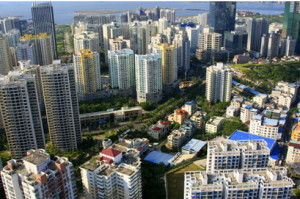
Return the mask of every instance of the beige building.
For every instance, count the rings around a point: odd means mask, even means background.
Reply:
[[[0,110],[7,139],[9,149],[13,158],[20,158],[24,156],[27,150],[32,149],[45,148],[45,142],[41,116],[38,98],[38,92],[37,87],[36,80],[34,75],[24,74],[20,71],[12,71],[6,76],[0,78]]]
[[[205,131],[208,133],[216,133],[221,129],[223,122],[225,118],[223,117],[217,117],[216,116],[212,117],[206,124],[205,127]]]
[[[80,50],[78,54],[74,55],[73,56],[74,69],[77,92],[81,94],[91,94],[101,89],[101,73],[100,64],[99,53],[97,52],[92,51],[89,49],[82,49],[84,50]]]
[[[46,151],[42,149],[38,149],[36,150],[30,150],[24,155],[22,159],[18,160],[13,159],[8,161],[6,165],[1,172],[1,175],[5,192],[6,198],[13,199],[19,199],[23,198],[30,199],[63,198],[68,199],[73,199],[78,198],[76,187],[76,179],[73,165],[67,158],[55,156],[55,161],[50,159],[50,154],[46,153]]]
[[[166,43],[158,43],[160,44],[156,44],[152,49],[152,52],[160,54],[162,58],[162,78],[163,84],[173,84],[177,79],[177,69],[176,65],[177,60],[176,56],[177,56],[175,47]]]
[[[216,33],[212,33],[207,30],[204,30],[202,34],[201,32],[199,35],[198,42],[198,48],[196,51],[196,56],[198,59],[205,60],[209,60],[218,58],[218,54],[221,49],[222,43],[222,34]]]
[[[168,117],[168,121],[175,122],[181,125],[183,124],[186,119],[188,119],[189,115],[190,114],[186,111],[181,109],[175,109],[173,114],[169,115]]]
[[[300,165],[300,142],[296,141],[290,141],[288,144],[288,150],[286,159],[286,163],[289,164],[295,164]]]
[[[0,74],[3,75],[7,75],[10,70],[12,70],[13,64],[12,66],[12,62],[10,58],[11,57],[10,52],[10,51],[7,38],[0,38]]]
[[[48,126],[50,137],[51,142],[53,146],[62,151],[71,151],[77,149],[77,143],[80,143],[82,139],[81,132],[80,122],[79,117],[79,110],[76,89],[75,83],[74,68],[69,65],[63,66],[59,64],[54,65],[43,66],[40,68],[41,80],[44,98],[46,113],[48,122]]]

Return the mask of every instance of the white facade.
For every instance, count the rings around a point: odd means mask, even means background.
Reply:
[[[219,171],[215,172],[199,171],[189,171],[185,172],[184,183],[184,199],[201,198],[199,199],[214,198],[222,199],[239,198],[255,198],[259,199],[272,198],[289,199],[291,196],[291,191],[294,184],[291,178],[287,177],[287,169],[283,167],[277,167],[273,168],[259,168],[239,169]]]
[[[244,104],[246,105],[242,105],[240,113],[240,118],[243,123],[245,123],[249,121],[252,117],[254,115],[258,113],[258,110],[254,108],[252,108],[252,105],[248,105]]]
[[[175,10],[169,9],[161,9],[160,12],[160,18],[166,18],[170,24],[174,24],[175,22]]]
[[[135,54],[144,55],[146,52],[146,43],[145,30],[142,23],[137,21],[135,21],[131,24],[130,25],[129,30],[130,40],[131,44],[130,45],[131,49],[133,50]]]
[[[21,161],[17,161],[13,159],[8,162],[7,166],[5,166],[1,172],[1,175],[5,192],[7,198],[12,199],[18,199],[23,198],[30,199],[43,199],[58,198],[62,197],[68,199],[73,199],[78,197],[76,187],[76,180],[74,171],[72,163],[66,158],[60,157],[55,157],[58,159],[55,161],[50,160],[50,155],[45,152],[45,150],[39,149],[29,151],[25,157]]]
[[[281,139],[282,133],[281,128],[283,127],[284,123],[283,124],[279,121],[281,120],[273,119],[271,119],[264,117],[260,115],[253,115],[250,121],[249,133],[274,139]]]
[[[161,59],[161,55],[157,54],[149,54],[145,55],[135,55],[135,74],[136,82],[137,100],[139,103],[142,102],[152,101],[156,102],[160,101],[160,100],[162,96],[162,74]]]
[[[94,52],[99,52],[100,49],[99,44],[99,34],[91,31],[82,31],[82,32],[74,34],[74,50],[77,55],[80,53],[80,50],[87,49],[89,49]]]
[[[114,51],[109,51],[108,53],[109,65],[110,77],[111,87],[113,88],[117,88],[121,90],[125,90],[132,89],[135,85],[135,68],[134,59],[135,59],[133,50],[129,49],[122,49],[124,50]]]
[[[212,117],[206,124],[205,127],[205,131],[208,133],[216,133],[220,130],[222,125],[225,118],[223,117],[217,117],[216,116]]]
[[[217,63],[217,65],[215,66],[211,66],[206,69],[206,99],[211,103],[216,103],[217,101],[226,102],[230,101],[231,97],[232,82],[232,78],[233,72],[227,67],[222,64],[224,63]]]
[[[214,172],[215,170],[228,169],[237,169],[267,167],[269,162],[270,150],[267,145],[267,143],[263,140],[239,141],[225,140],[220,141],[214,141],[208,142],[207,153],[207,164],[206,171]]]
[[[173,45],[176,49],[177,55],[177,65],[178,69],[182,69],[181,70],[186,72],[189,71],[190,67],[190,49],[191,45],[186,32],[184,31],[179,31],[179,32],[175,34],[173,41]]]

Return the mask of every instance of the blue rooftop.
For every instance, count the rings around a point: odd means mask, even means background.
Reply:
[[[253,107],[250,105],[246,105],[245,108],[247,109],[251,109]]]
[[[182,151],[185,150],[185,151],[196,152],[200,151],[202,148],[202,147],[206,145],[206,143],[207,142],[196,139],[191,139],[186,145],[182,147]]]
[[[262,119],[262,115],[258,114],[256,114],[252,116],[252,119],[261,120]]]
[[[232,83],[235,85],[239,85],[240,83],[234,80],[232,80]]]
[[[278,125],[278,120],[274,119],[266,118],[264,118],[263,123],[263,125],[267,125],[276,126]]]
[[[280,148],[280,146],[276,144],[274,148],[272,150],[270,156],[271,158],[277,160],[279,156]]]
[[[153,151],[147,155],[144,159],[146,161],[151,162],[156,164],[163,163],[167,166],[168,164],[169,166],[169,160],[173,158],[173,156],[168,154],[156,151]]]
[[[186,102],[185,105],[188,105],[192,106],[197,104],[197,101],[192,101],[190,102]]]
[[[274,146],[276,142],[276,140],[274,139],[261,136],[256,135],[241,131],[237,130],[228,138],[231,140],[237,141],[242,140],[253,140],[262,139],[266,141],[267,143],[268,148],[272,150],[272,149]]]
[[[258,95],[261,94],[261,93],[248,87],[244,85],[239,83],[239,82],[232,80],[232,83],[236,86],[238,86],[244,90],[249,92],[254,95]]]

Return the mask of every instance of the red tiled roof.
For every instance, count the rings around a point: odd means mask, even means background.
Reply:
[[[107,148],[101,151],[103,152],[100,153],[107,155],[108,156],[115,157],[121,153],[123,153],[121,151],[111,148]]]
[[[154,128],[151,129],[155,131],[160,131],[162,129],[158,127],[154,127]]]
[[[169,122],[165,121],[161,121],[160,124],[165,125],[169,125]]]
[[[188,114],[188,112],[184,110],[180,109],[177,109],[176,112],[177,116],[178,115]]]
[[[109,158],[105,157],[100,157],[99,160],[101,161],[105,160],[104,161],[109,164],[113,163],[113,160]]]

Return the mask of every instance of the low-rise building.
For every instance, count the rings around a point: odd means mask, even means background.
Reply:
[[[147,132],[149,136],[153,137],[154,139],[159,140],[167,135],[169,131],[169,122],[165,121],[158,121],[158,123],[154,125],[151,125]]]
[[[170,134],[167,139],[166,147],[171,149],[174,148],[179,148],[186,142],[188,138],[187,133],[186,131],[182,129],[177,129],[179,130],[173,130]]]
[[[187,102],[182,106],[182,110],[186,110],[184,111],[188,112],[189,116],[191,116],[197,109],[197,102],[195,101],[190,101],[192,102]]]
[[[250,121],[250,124],[249,133],[258,135],[270,138],[277,139],[281,139],[283,130],[285,125],[285,118],[276,119],[272,119],[264,116],[262,115],[253,115]]]
[[[240,114],[240,118],[243,123],[247,123],[252,117],[254,115],[258,113],[258,110],[252,107],[252,105],[243,105],[241,108]]]
[[[279,81],[277,84],[272,90],[271,97],[279,106],[283,106],[289,108],[296,99],[299,88],[300,83],[295,83],[291,84],[287,82]]]
[[[259,107],[263,107],[265,103],[266,103],[268,99],[268,95],[264,94],[257,94],[259,95],[255,95],[253,98],[253,100]]]
[[[190,117],[190,120],[194,122],[196,126],[196,128],[200,128],[204,126],[205,123],[206,113],[207,112],[197,111]]]
[[[91,199],[97,198],[98,199],[142,199],[141,165],[138,150],[129,150],[128,147],[126,152],[119,150],[118,146],[113,145],[115,148],[110,147],[103,150],[99,155],[94,157],[89,161],[85,163],[80,167],[81,173],[81,177],[83,185],[84,193],[84,198]]]
[[[251,59],[250,55],[248,54],[238,54],[240,55],[235,55],[233,59],[233,62],[236,64],[243,64],[248,63]]]
[[[187,118],[188,120],[189,114],[187,111],[181,109],[177,109],[173,111],[175,112],[174,113],[168,116],[168,121],[172,121],[177,123],[181,125]]]
[[[113,148],[117,145],[121,147],[124,147],[123,151],[122,149],[121,151],[125,152],[129,149],[136,149],[138,151],[139,155],[140,156],[146,152],[149,148],[149,140],[146,138],[139,138],[129,139],[119,138],[119,142],[113,145],[112,144],[112,149]]]
[[[239,116],[238,115],[240,108],[238,108],[234,106],[231,105],[227,107],[226,110],[226,118],[233,117]]]
[[[225,118],[223,117],[217,117],[216,116],[212,117],[206,124],[205,127],[205,131],[208,133],[216,133],[221,129],[223,122]]]
[[[184,181],[184,199],[201,198],[199,199],[210,198],[218,198],[222,199],[237,198],[255,198],[259,199],[272,198],[276,198],[289,199],[291,195],[291,190],[295,183],[287,175],[287,169],[283,167],[276,167],[274,168],[254,168],[244,169],[222,170],[213,172],[203,171],[189,171],[185,172]]]
[[[267,146],[267,142],[263,140],[249,140],[241,141],[223,140],[221,141],[214,141],[208,142],[207,153],[207,165],[206,170],[213,172],[216,170],[225,169],[237,169],[250,168],[267,167],[269,162],[270,150]]]
[[[299,122],[295,124],[292,129],[291,140],[296,141],[300,141],[300,123]]]
[[[69,199],[74,198],[78,198],[76,187],[76,181],[73,164],[66,158],[56,156],[55,160],[50,160],[50,154],[46,153],[46,151],[42,149],[28,151],[25,157],[20,160],[13,159],[8,161],[6,165],[1,172],[1,175],[6,197],[10,199],[29,198],[33,199],[56,198],[65,198]]]
[[[300,166],[300,142],[298,141],[290,141],[288,144],[288,150],[286,159],[286,163],[289,164],[299,164]]]
[[[206,142],[196,139],[191,139],[187,144],[183,146],[181,150],[183,154],[195,154],[199,152],[206,144]]]

